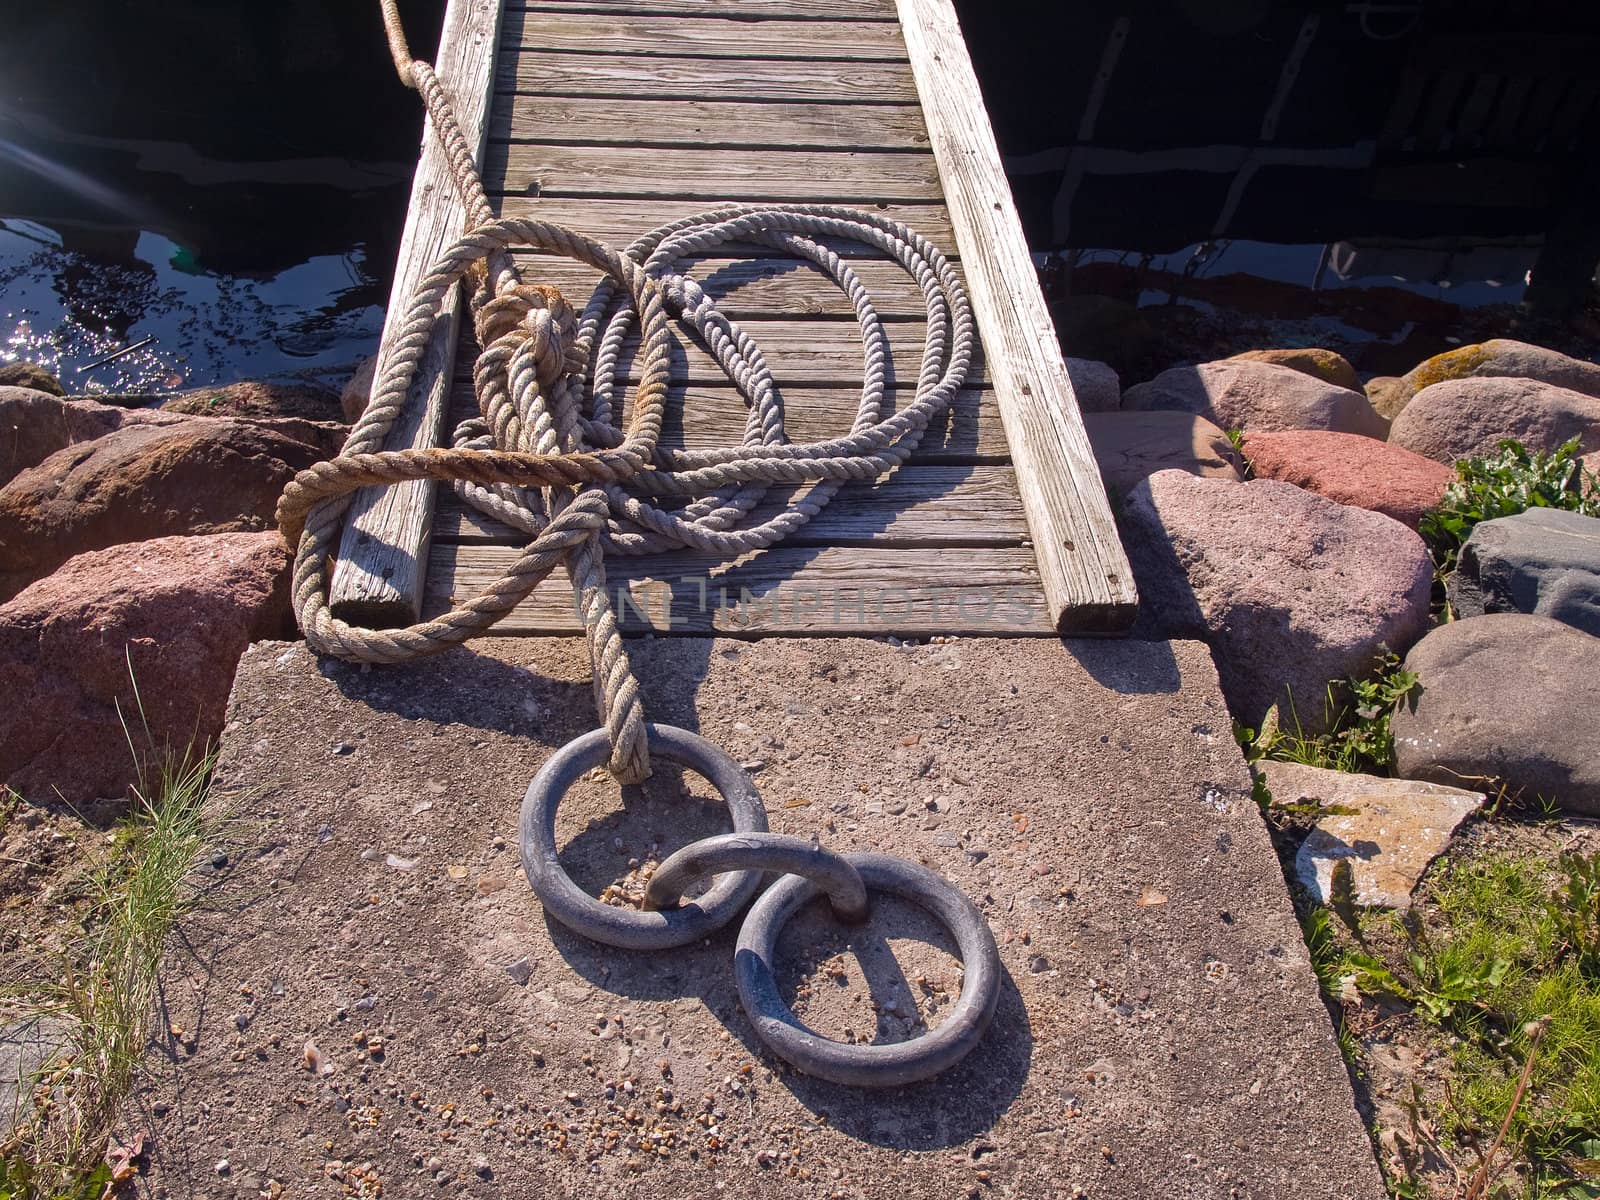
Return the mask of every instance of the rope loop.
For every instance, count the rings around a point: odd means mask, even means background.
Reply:
[[[971,307],[954,266],[922,235],[883,214],[832,206],[725,206],[660,226],[621,251],[565,227],[529,218],[495,217],[446,89],[428,64],[410,57],[394,0],[379,0],[398,74],[421,94],[466,210],[469,229],[423,274],[386,349],[367,407],[337,457],[298,474],[278,502],[278,527],[296,552],[291,601],[308,643],[318,652],[363,662],[397,662],[456,645],[482,633],[516,607],[558,564],[566,568],[589,642],[599,709],[611,744],[610,770],[625,783],[649,776],[644,714],[605,581],[606,554],[646,554],[686,548],[730,557],[773,546],[815,518],[846,482],[873,482],[902,465],[964,384],[976,344]],[[362,488],[412,481],[449,482],[465,504],[524,533],[529,540],[503,572],[476,595],[404,629],[374,629],[342,620],[329,609],[330,567],[354,494]],[[854,419],[846,434],[808,443],[790,441],[780,389],[759,346],[684,269],[685,262],[735,245],[806,261],[839,289],[852,309],[862,341],[862,387]],[[481,351],[472,368],[478,415],[457,425],[449,447],[384,452],[385,439],[400,419],[445,302],[462,282],[471,283],[470,306]],[[744,404],[743,434],[735,445],[661,446],[676,347],[670,312],[733,381]],[[923,357],[915,378],[894,376],[887,334],[864,286],[839,247],[851,244],[881,253],[905,269],[927,308]],[[580,312],[553,285],[522,283],[511,257],[513,246],[571,259],[597,270],[601,281]],[[890,380],[915,387],[903,404],[891,399]]]

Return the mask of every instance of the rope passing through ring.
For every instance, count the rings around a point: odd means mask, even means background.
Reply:
[[[769,1004],[760,965],[771,946],[741,937],[737,963],[742,997],[763,1038],[804,1070],[850,1083],[896,1083],[941,1071],[975,1044],[992,1015],[999,977],[998,954],[979,913],[955,888],[924,869],[878,856],[840,856],[770,840],[760,796],[739,765],[692,733],[648,725],[606,585],[605,556],[691,548],[728,557],[775,545],[815,517],[847,482],[873,482],[901,466],[965,383],[976,341],[970,304],[954,267],[928,239],[883,214],[827,205],[721,207],[661,226],[621,251],[555,223],[496,216],[448,95],[430,64],[410,57],[395,0],[379,0],[397,74],[420,93],[466,211],[466,231],[424,274],[404,307],[367,405],[338,456],[297,474],[278,501],[278,527],[295,554],[291,602],[308,644],[320,653],[369,664],[402,662],[467,641],[503,618],[559,565],[569,577],[585,629],[603,728],[567,746],[543,766],[523,806],[523,853],[530,881],[551,916],[604,943],[641,949],[686,944],[729,922],[760,888],[759,869],[725,871],[708,894],[686,906],[631,913],[588,898],[561,870],[554,841],[554,805],[578,773],[604,762],[619,782],[636,784],[650,775],[650,746],[706,773],[728,799],[742,843],[699,847],[721,863],[730,855],[820,874],[842,915],[860,916],[867,889],[896,891],[929,909],[956,935],[969,970],[955,1014],[928,1036],[894,1046],[807,1048],[818,1037]],[[330,605],[330,568],[354,494],[362,488],[422,480],[449,483],[465,504],[528,535],[527,543],[496,580],[446,612],[397,630],[362,627],[336,616]],[[757,244],[812,264],[844,293],[859,327],[863,358],[862,391],[850,430],[832,439],[796,444],[788,439],[781,396],[760,348],[680,266],[732,243]],[[401,417],[435,327],[460,284],[466,284],[480,351],[472,370],[479,415],[457,425],[449,447],[384,451],[384,441]],[[741,442],[719,448],[673,450],[662,445],[673,351],[672,317],[689,327],[735,385],[747,409]],[[835,243],[875,249],[908,272],[926,307],[926,334],[912,400],[890,409],[890,344],[867,290]],[[522,283],[512,256],[514,247],[567,257],[600,271],[601,282],[580,312],[554,286]],[[774,931],[800,903],[801,876],[790,874],[757,906],[746,926]],[[774,515],[755,515],[773,486],[797,489]],[[539,788],[549,799],[548,818],[529,816]],[[631,393],[624,387],[627,344],[634,338]]]

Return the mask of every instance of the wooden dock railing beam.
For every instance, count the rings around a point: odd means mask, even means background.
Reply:
[[[1130,626],[1138,611],[1136,590],[1040,288],[978,84],[951,0],[896,0],[900,21],[974,308],[1032,539],[1050,616],[1060,632],[1113,632]]]
[[[392,626],[413,623],[420,613],[434,506],[435,483],[421,481],[359,491],[350,510],[332,579],[330,604],[338,617],[367,625]],[[416,172],[374,378],[380,378],[410,295],[428,268],[463,231],[464,208],[433,130],[425,126],[419,163]],[[464,134],[482,161],[500,29],[502,0],[448,0],[435,70],[451,97]],[[440,444],[448,405],[462,306],[459,290],[449,300],[445,317],[438,323],[412,387],[405,414],[391,432],[384,449],[426,448]],[[417,103],[394,86],[396,104]]]

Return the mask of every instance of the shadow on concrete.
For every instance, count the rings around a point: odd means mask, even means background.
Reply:
[[[1130,639],[1127,643],[1108,642],[1100,639],[1064,638],[1061,643],[1067,653],[1100,685],[1121,695],[1174,694],[1182,688],[1181,672],[1168,641],[1139,641]]]

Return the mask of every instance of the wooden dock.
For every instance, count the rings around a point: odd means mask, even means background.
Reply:
[[[1136,597],[949,0],[450,0],[437,65],[473,135],[482,138],[485,186],[500,214],[559,222],[621,247],[661,223],[728,202],[826,202],[872,209],[908,222],[959,262],[973,299],[985,352],[944,426],[930,431],[909,464],[875,486],[848,486],[798,537],[731,561],[688,552],[606,561],[625,629],[635,632],[778,634],[1036,634],[1119,631],[1133,620]],[[761,344],[783,394],[791,439],[808,440],[848,430],[860,394],[860,336],[844,296],[807,264],[753,245],[693,263],[690,272]],[[402,623],[468,595],[514,558],[520,535],[462,506],[449,491],[416,483],[362,497],[347,531],[334,580],[335,610]],[[746,418],[743,402],[708,353],[681,334],[667,445],[708,446],[738,442]],[[413,398],[419,416],[389,446],[438,444],[458,420],[476,413],[468,369],[475,349],[467,331],[453,354],[444,333]],[[890,397],[909,400],[922,347],[923,300],[896,265],[864,258],[853,264],[872,292],[895,351]],[[460,232],[460,213],[438,159],[425,150],[416,179],[393,309],[432,256]],[[494,629],[503,634],[570,634],[582,628],[568,589],[551,579]],[[580,307],[598,276],[578,263],[529,253],[521,257],[524,280],[554,283]]]

